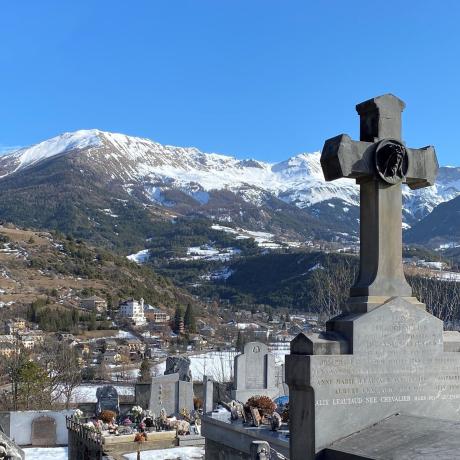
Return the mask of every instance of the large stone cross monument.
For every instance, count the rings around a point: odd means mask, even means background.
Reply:
[[[401,128],[401,114],[405,106],[404,102],[393,95],[389,94],[369,100],[357,105],[356,109],[360,117],[360,141],[354,141],[346,134],[340,135],[326,141],[322,150],[321,163],[326,181],[343,177],[354,178],[360,186],[360,269],[358,278],[351,290],[350,310],[365,312],[392,296],[411,297],[412,291],[404,276],[402,262],[402,197],[401,184],[406,183],[410,188],[415,189],[433,185],[437,174],[438,168],[435,151],[431,146],[419,149],[408,148],[402,143]]]
[[[360,117],[360,141],[353,141],[345,134],[326,141],[322,153],[321,161],[326,181],[343,177],[354,178],[361,187],[360,226],[361,236],[360,269],[357,281],[351,289],[349,302],[344,313],[326,322],[326,332],[319,334],[299,334],[291,343],[291,354],[286,357],[286,378],[290,391],[290,460],[312,460],[326,453],[324,458],[352,458],[330,454],[339,441],[396,414],[407,416],[460,421],[460,353],[445,351],[442,321],[427,312],[425,306],[412,296],[412,291],[404,276],[402,262],[401,187],[403,183],[414,189],[434,184],[438,167],[434,147],[414,149],[405,146],[401,137],[401,113],[405,104],[393,95],[384,95],[359,104],[357,110]]]

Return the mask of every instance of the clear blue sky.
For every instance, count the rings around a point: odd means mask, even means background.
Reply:
[[[59,0],[16,0],[2,3],[0,13],[0,148],[35,143],[63,132],[85,128],[95,128],[148,137],[163,143],[197,147],[203,150],[276,161],[300,152],[320,149],[326,138],[345,132],[356,138],[358,134],[358,118],[354,110],[355,103],[390,91],[405,100],[404,137],[410,147],[435,144],[441,164],[460,164],[460,112],[460,1],[387,0],[383,2],[343,0]]]

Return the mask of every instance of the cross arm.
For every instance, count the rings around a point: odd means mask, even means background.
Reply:
[[[321,164],[326,181],[330,181],[341,178],[358,178],[366,176],[374,176],[376,173],[374,155],[376,143],[361,141],[355,141],[345,134],[341,134],[326,141],[323,147],[321,157]],[[405,175],[404,182],[412,189],[417,189],[433,185],[439,168],[434,147],[429,146],[418,149],[406,148],[408,160],[407,171]]]
[[[418,149],[405,148],[407,149],[409,161],[408,162],[408,169],[405,182],[412,189],[416,189],[434,185],[439,167],[436,156],[435,150],[433,146],[428,146]]]
[[[373,142],[355,141],[345,134],[341,134],[333,138],[326,140],[322,150],[321,159],[321,164],[326,181],[330,181],[344,177],[347,178],[356,178],[369,175],[373,173]]]

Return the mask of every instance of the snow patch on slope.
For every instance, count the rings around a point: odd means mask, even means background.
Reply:
[[[146,262],[149,258],[149,251],[150,250],[146,249],[133,254],[127,256],[127,259],[134,262],[138,264],[142,264]]]

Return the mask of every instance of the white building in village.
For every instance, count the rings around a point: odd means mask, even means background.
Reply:
[[[119,313],[120,317],[124,318],[130,321],[135,325],[138,326],[146,324],[146,319],[144,313],[144,300],[142,297],[139,302],[134,299],[129,299],[119,304]]]

